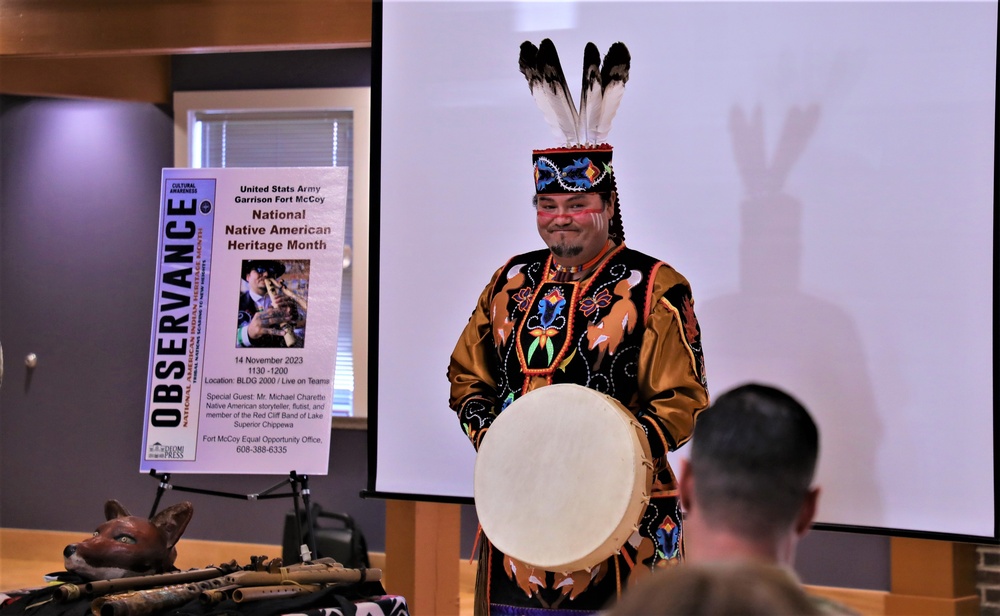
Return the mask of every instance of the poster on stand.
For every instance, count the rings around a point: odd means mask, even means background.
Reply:
[[[332,399],[340,306],[348,182],[347,167],[283,168],[164,169],[162,173],[156,278],[140,471],[146,472],[244,474],[327,474],[329,461]]]

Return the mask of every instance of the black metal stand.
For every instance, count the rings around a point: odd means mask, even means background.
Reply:
[[[288,497],[292,498],[295,513],[297,540],[297,545],[302,545],[303,541],[302,516],[300,509],[300,501],[306,512],[307,534],[309,557],[303,561],[311,559],[316,553],[314,521],[311,511],[310,502],[310,494],[307,475],[298,475],[295,471],[291,471],[288,478],[259,493],[253,494],[242,494],[180,486],[170,484],[170,473],[157,473],[155,469],[150,469],[149,475],[159,480],[157,491],[149,516],[151,520],[155,515],[164,492],[168,490],[174,490],[250,501]],[[291,485],[290,491],[282,493],[273,493],[287,483]]]

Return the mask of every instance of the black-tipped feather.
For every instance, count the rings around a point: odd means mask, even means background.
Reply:
[[[604,143],[624,91],[630,69],[630,55],[624,43],[616,42],[610,47],[602,66],[598,49],[592,42],[585,46],[580,108],[578,113],[569,89],[554,45],[550,39],[544,39],[538,47],[529,41],[523,42],[520,48],[519,68],[526,78],[534,99],[557,138],[568,145]]]
[[[627,48],[621,41],[612,44],[605,56],[601,71],[603,102],[599,119],[593,137],[597,143],[605,141],[624,92],[624,87],[629,75],[631,57]]]
[[[572,144],[579,142],[578,127],[578,114],[562,70],[554,44],[548,39],[544,39],[535,52],[534,45],[527,41],[522,44],[519,64],[529,83],[529,87],[537,104],[542,111],[553,132],[563,143]]]
[[[534,44],[529,41],[525,41],[520,45],[519,66],[520,70],[525,76],[529,85],[529,89],[533,89],[534,83],[541,80],[536,68],[538,49]]]
[[[623,85],[628,79],[631,58],[630,54],[626,46],[620,42],[615,42],[611,46],[605,56],[601,72],[602,86],[606,89],[610,84],[620,81]]]
[[[527,80],[529,88],[539,108],[559,139],[566,139],[557,125],[550,119],[553,114],[552,103],[552,98],[546,94],[548,90],[541,72],[537,66],[538,47],[529,41],[524,41],[520,47],[519,64],[520,70]]]
[[[595,143],[594,134],[602,106],[603,92],[600,70],[600,53],[597,47],[592,42],[588,42],[585,48],[584,55],[582,84],[579,119],[580,128],[579,133],[583,143]]]

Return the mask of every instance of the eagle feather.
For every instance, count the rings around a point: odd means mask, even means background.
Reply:
[[[521,45],[519,64],[521,71],[528,81],[530,91],[555,135],[566,144],[574,144],[579,142],[578,125],[578,113],[567,83],[554,45],[550,39],[544,39],[538,47],[527,41]]]
[[[574,103],[554,45],[547,37],[537,47],[528,40],[521,44],[518,67],[527,80],[533,97],[555,136],[566,146],[595,145],[605,143],[623,94],[630,70],[630,53],[622,42],[613,43],[601,63],[600,53],[594,43],[587,43],[584,53],[582,86],[579,111]]]

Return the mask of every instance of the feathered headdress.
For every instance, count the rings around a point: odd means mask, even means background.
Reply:
[[[592,42],[586,45],[584,53],[582,88],[579,109],[575,105],[552,40],[544,39],[538,47],[529,41],[521,43],[519,65],[528,82],[531,93],[561,145],[557,148],[533,151],[536,192],[600,192],[610,190],[612,147],[605,142],[629,76],[630,55],[625,45],[619,41],[611,45],[602,65],[598,48]]]

